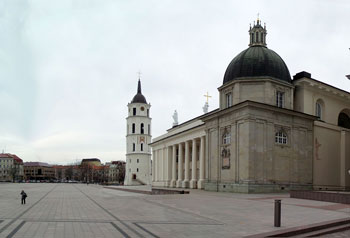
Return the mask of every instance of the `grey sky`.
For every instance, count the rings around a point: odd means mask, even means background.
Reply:
[[[142,71],[142,91],[151,106],[153,137],[163,134],[172,124],[172,113],[177,109],[180,123],[200,115],[205,101],[204,94],[208,91],[212,97],[209,102],[211,111],[219,106],[217,88],[221,85],[226,67],[235,56],[248,47],[248,25],[255,20],[259,11],[262,22],[266,22],[268,32],[267,39],[268,47],[278,53],[285,61],[292,76],[303,70],[310,72],[313,78],[348,91],[350,90],[350,81],[344,77],[350,73],[350,38],[349,23],[350,1],[311,1],[194,1],[187,0],[159,1],[85,0],[0,0],[0,147],[10,153],[16,154],[26,161],[43,161],[51,163],[71,163],[86,157],[97,157],[104,161],[125,159],[125,143],[127,104],[136,93],[138,70]]]

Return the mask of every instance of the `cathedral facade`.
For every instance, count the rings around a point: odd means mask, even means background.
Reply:
[[[236,56],[227,67],[222,84],[219,88],[220,99],[219,108],[169,129],[167,133],[154,139],[151,144],[153,152],[152,185],[157,186],[205,189],[215,191],[248,192],[274,192],[293,189],[350,189],[350,93],[311,78],[311,74],[306,72],[297,73],[292,80],[287,66],[277,53],[267,48],[266,39],[266,27],[258,20],[249,30],[249,47]]]

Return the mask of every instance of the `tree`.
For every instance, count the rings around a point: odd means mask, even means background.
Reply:
[[[125,176],[125,164],[121,163],[118,163],[117,166],[117,179],[119,183],[120,184],[124,182]]]
[[[12,165],[12,168],[11,166],[9,173],[10,171],[10,175],[11,177],[13,182],[15,182],[16,179],[19,171],[17,170],[19,170],[17,166],[16,165]]]

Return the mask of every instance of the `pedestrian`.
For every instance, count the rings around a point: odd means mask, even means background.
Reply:
[[[20,192],[21,196],[21,203],[24,204],[25,204],[25,202],[27,195],[24,191],[23,189],[21,193]]]

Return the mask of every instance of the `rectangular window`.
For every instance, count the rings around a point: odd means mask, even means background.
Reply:
[[[141,143],[141,151],[143,151],[143,143]]]
[[[137,163],[139,163],[139,159],[137,159]]]
[[[133,143],[133,151],[135,151],[135,143]]]
[[[136,113],[136,108],[133,108],[133,114],[135,117]]]
[[[277,91],[276,94],[276,106],[282,108],[284,107],[284,92]]]
[[[150,125],[148,125],[148,132],[149,136],[151,133],[150,129]]]
[[[229,93],[225,95],[226,99],[226,108],[230,107],[231,105],[232,107],[232,93]]]
[[[135,133],[135,123],[133,123],[132,126],[132,133]]]

